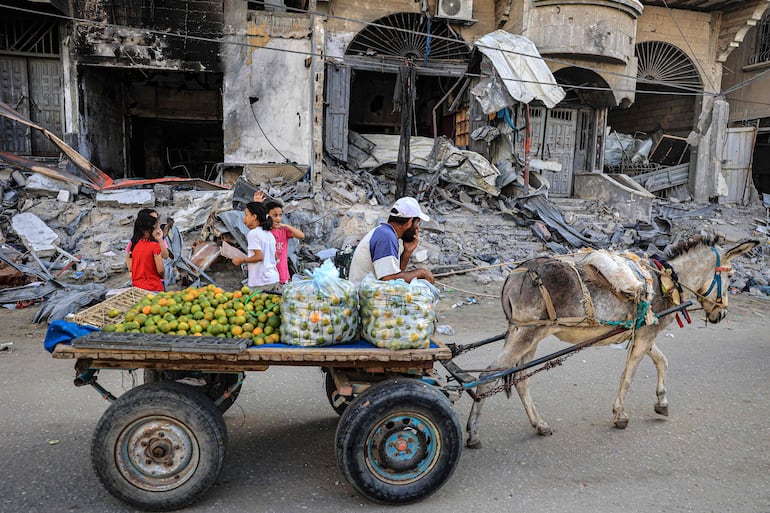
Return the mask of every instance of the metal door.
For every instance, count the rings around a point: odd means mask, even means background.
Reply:
[[[728,195],[726,199],[726,203],[737,203],[746,204],[749,197],[749,182],[751,174],[752,157],[756,135],[756,127],[738,127],[727,129],[727,135],[722,157],[722,171],[728,186]]]
[[[576,140],[573,172],[585,172],[590,171],[590,157],[592,153],[593,129],[593,111],[587,110],[578,110]]]
[[[15,109],[25,117],[29,117],[28,104],[29,90],[28,86],[27,59],[23,57],[0,55],[0,100]],[[0,118],[0,150],[15,154],[26,155],[31,154],[30,128],[5,118]]]
[[[562,164],[562,171],[550,173],[545,176],[551,183],[549,193],[555,196],[570,196],[572,191],[573,164],[575,152],[575,138],[577,123],[577,111],[573,109],[553,109],[548,111],[547,120],[542,151],[542,159],[550,161],[555,161]]]
[[[540,158],[545,123],[546,107],[534,107],[530,106],[530,153],[529,158]],[[519,129],[515,144],[515,152],[520,161],[524,162],[525,150],[526,104],[519,104],[516,126]]]
[[[59,61],[55,59],[28,58],[30,110],[30,120],[61,137],[62,131],[61,95],[61,70]],[[32,153],[38,156],[55,155],[59,153],[57,147],[37,130],[32,131]]]
[[[326,69],[326,104],[324,120],[325,125],[324,142],[326,151],[332,156],[340,161],[347,162],[348,158],[348,114],[350,94],[351,74],[351,68],[345,65],[329,64]]]

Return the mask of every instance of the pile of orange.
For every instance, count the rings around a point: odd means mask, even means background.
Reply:
[[[104,326],[103,331],[126,332],[158,333],[174,335],[207,336],[250,339],[254,345],[260,345],[280,342],[280,314],[281,296],[267,293],[254,293],[247,287],[232,292],[226,291],[212,284],[205,287],[149,294],[143,298],[126,313],[124,322]]]

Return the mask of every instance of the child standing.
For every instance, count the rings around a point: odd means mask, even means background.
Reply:
[[[153,234],[153,238],[157,238],[158,235],[162,236],[161,243],[161,255],[162,259],[166,259],[170,257],[169,247],[167,239],[168,231],[173,224],[173,220],[169,218],[169,222],[163,230],[159,226]],[[137,219],[142,216],[150,216],[159,221],[159,214],[155,209],[145,208],[139,211],[137,215]],[[132,247],[132,243],[130,241],[126,248],[126,265],[129,270],[131,270],[130,257]]]
[[[164,268],[161,255],[162,251],[161,246],[162,235],[160,232],[157,219],[147,214],[137,216],[134,227],[134,232],[130,244],[130,251],[127,257],[127,263],[131,272],[132,286],[151,291],[163,291]]]
[[[274,291],[278,289],[280,279],[276,265],[276,241],[274,237],[269,231],[272,227],[272,219],[268,214],[264,205],[256,202],[249,202],[244,209],[244,223],[250,230],[247,235],[248,254],[246,258],[235,258],[231,261],[238,266],[246,262],[248,269],[248,286],[252,288],[260,288],[267,291]]]
[[[276,241],[276,249],[277,267],[281,285],[287,283],[290,278],[288,266],[288,240],[291,238],[304,239],[304,233],[298,229],[282,222],[282,204],[277,201],[269,201],[264,205],[273,223],[271,233],[274,237]]]

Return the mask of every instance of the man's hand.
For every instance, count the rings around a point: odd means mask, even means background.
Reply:
[[[265,194],[263,191],[259,190],[254,193],[253,197],[253,201],[261,203],[265,201]]]
[[[242,258],[233,258],[232,261],[234,265],[239,266],[243,264],[245,260]]]
[[[409,242],[403,241],[404,252],[411,255],[417,247],[419,243],[419,226],[415,230],[415,235],[413,240]]]
[[[419,271],[418,274],[417,278],[423,279],[428,281],[433,284],[435,280],[433,275],[431,271],[427,269],[421,268],[416,271]]]

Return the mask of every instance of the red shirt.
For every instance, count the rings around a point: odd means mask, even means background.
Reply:
[[[164,289],[161,277],[158,273],[156,268],[154,256],[160,255],[161,251],[160,245],[157,241],[139,240],[133,249],[131,257],[131,269],[132,285],[149,291],[163,291]]]

